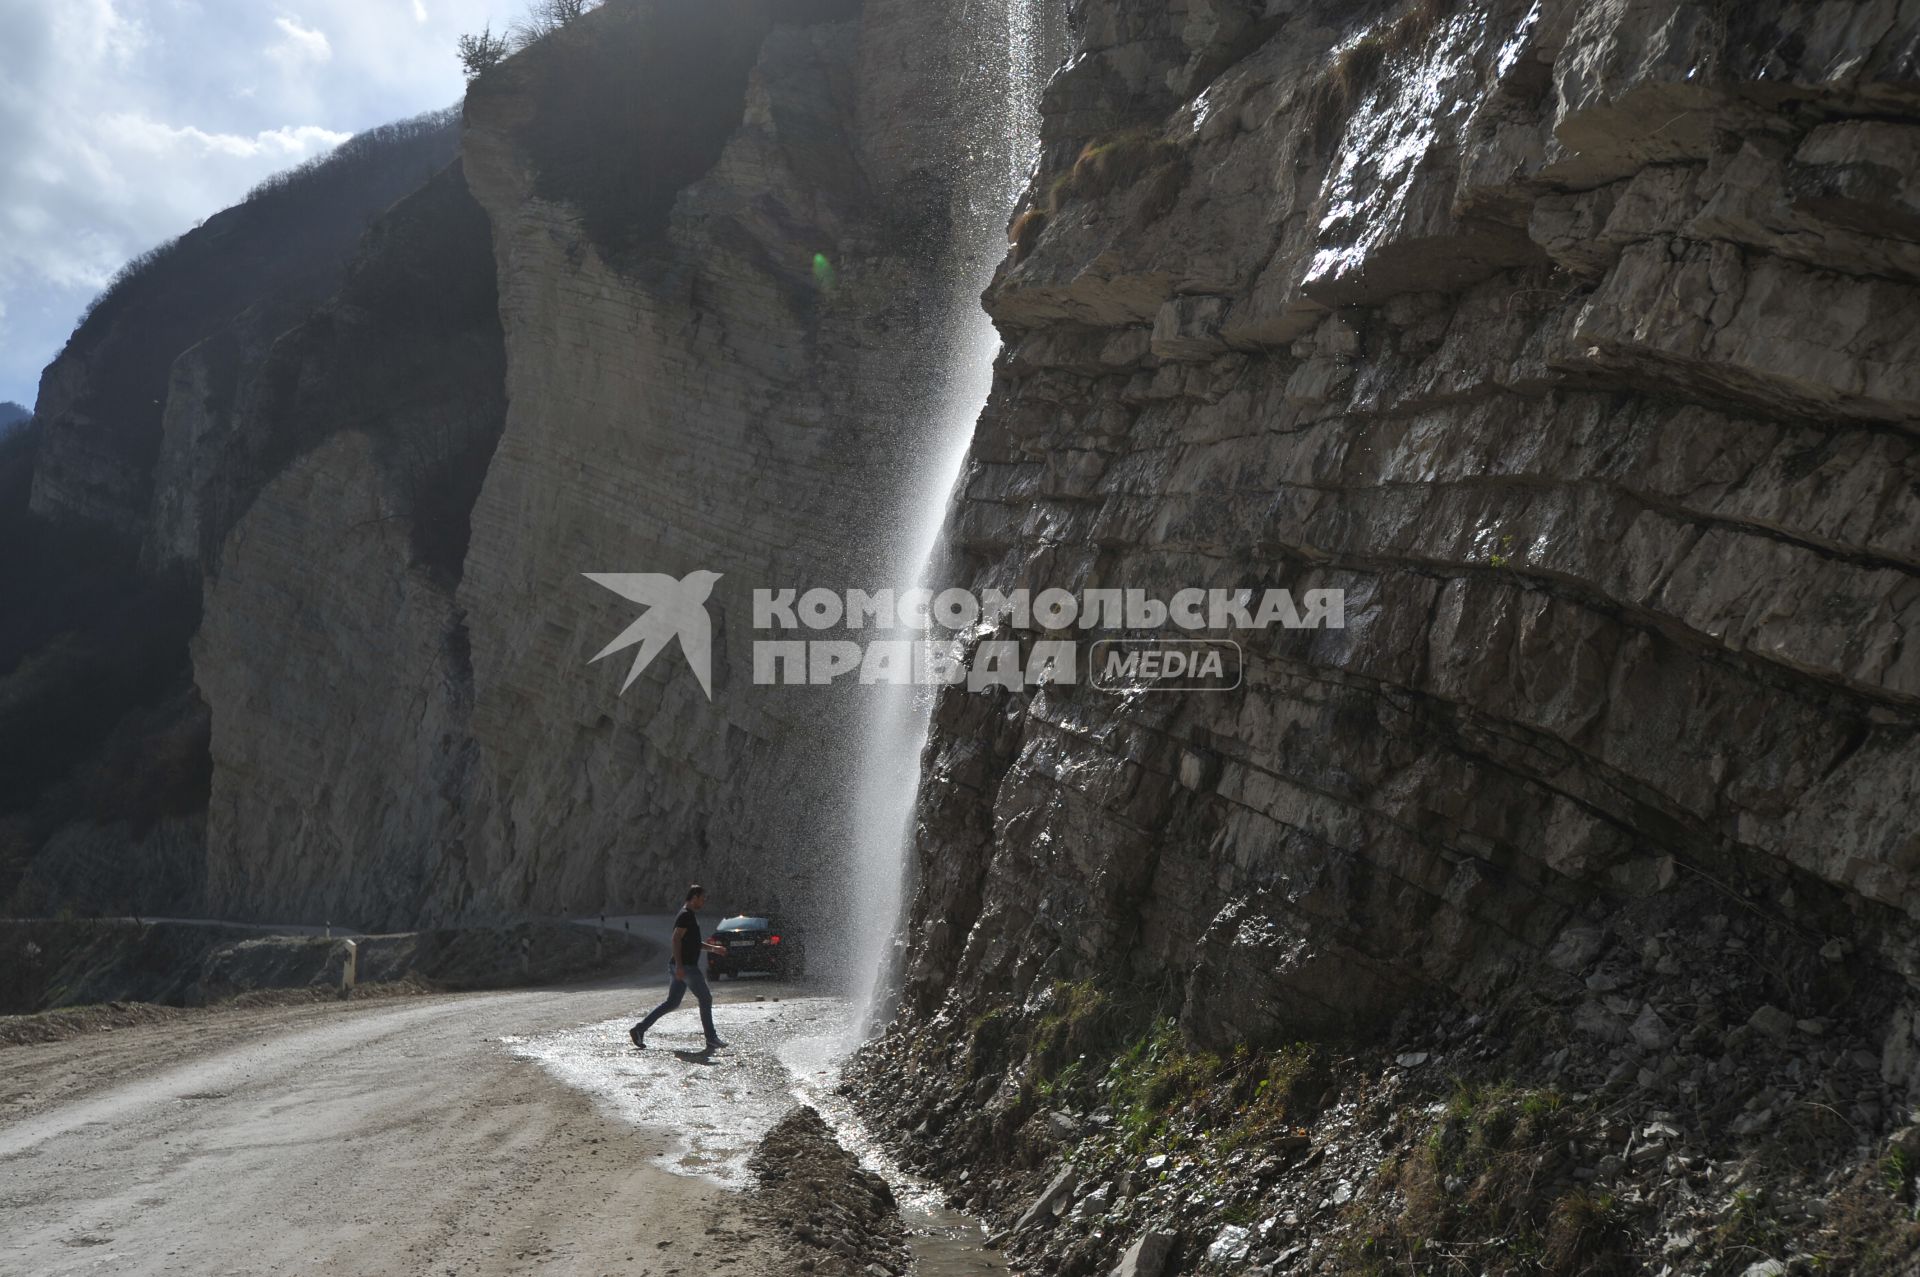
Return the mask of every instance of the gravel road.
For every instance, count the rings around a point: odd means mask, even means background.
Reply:
[[[698,1274],[718,1270],[749,1277],[781,1272],[778,1255],[740,1215],[745,1198],[708,1181],[663,1170],[676,1145],[671,1134],[633,1124],[511,1049],[512,1042],[638,1016],[659,992],[630,982],[582,989],[434,996],[382,1002],[220,1011],[50,1043],[0,1049],[0,1273],[241,1275],[341,1273],[377,1277],[428,1274]],[[723,1035],[736,1003],[754,1000],[751,985],[720,991]],[[655,1037],[670,1047],[677,1027],[699,1034],[690,1009],[666,1021]],[[665,1050],[647,1053],[655,1067],[695,1069]]]

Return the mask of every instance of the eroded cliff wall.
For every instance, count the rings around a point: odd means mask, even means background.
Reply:
[[[980,229],[996,236],[1015,139],[995,130],[1008,7],[997,0],[929,8],[896,0],[733,0],[699,5],[612,0],[479,78],[466,105],[460,161],[419,187],[422,173],[320,192],[365,213],[391,203],[372,225],[299,200],[313,174],[261,198],[305,213],[275,257],[272,220],[251,204],[214,218],[110,292],[47,375],[35,424],[1,459],[16,518],[60,553],[19,542],[17,594],[55,577],[89,609],[88,688],[48,644],[61,625],[15,626],[2,655],[25,661],[0,704],[0,748],[23,765],[6,780],[34,810],[0,829],[6,877],[31,864],[21,908],[164,908],[245,918],[340,919],[368,927],[501,914],[626,910],[669,899],[696,874],[741,903],[821,906],[838,899],[851,771],[860,749],[857,693],[753,687],[749,595],[754,587],[884,585],[910,495],[920,490],[957,326],[976,311]],[[633,606],[584,578],[586,572],[686,572],[717,571],[713,704],[675,653],[622,695],[627,653],[598,666],[587,659],[635,618]],[[65,784],[40,732],[50,714],[89,712],[90,787]],[[103,792],[133,777],[165,801],[109,802]],[[403,161],[445,139],[401,130]],[[113,571],[68,572],[98,542]]]
[[[1314,1039],[1378,1041],[1389,1025],[1446,1006],[1488,1007],[1546,973],[1593,1002],[1574,1051],[1612,1052],[1626,1021],[1737,1024],[1761,1001],[1859,1013],[1896,1089],[1911,1083],[1905,1024],[1840,959],[1858,944],[1874,970],[1915,978],[1916,556],[1914,149],[1920,130],[1920,14],[1909,5],[1643,4],[1612,0],[1383,5],[1086,0],[1074,6],[1077,55],[1046,96],[1046,156],[987,304],[1007,343],[950,532],[957,579],[978,589],[1344,588],[1345,629],[1248,632],[1245,686],[1228,693],[1114,696],[1085,684],[940,699],[917,822],[918,877],[901,1013],[870,1088],[924,1148],[1038,1157],[1063,1029],[1089,988],[1175,1020],[1187,1042],[1221,1051]],[[1728,955],[1753,984],[1703,982],[1614,1007],[1581,987],[1618,918],[1663,913],[1646,936],[1725,909],[1767,931],[1764,970]],[[1059,1231],[1084,1272],[1102,1255],[1100,1211]],[[1708,1103],[1662,1074],[1652,1085],[1673,1113]],[[1053,1057],[1006,1050],[1054,1034]],[[1103,1103],[1066,1089],[1051,1104]]]
[[[504,351],[486,218],[457,163],[380,219],[342,292],[278,340],[236,417],[239,429],[225,447],[208,438],[182,450],[182,467],[258,475],[250,485],[213,481],[189,489],[213,503],[249,494],[204,581],[204,619],[193,641],[194,678],[211,714],[212,769],[206,852],[208,906],[215,915],[409,922],[452,842],[468,749],[467,633],[455,596],[469,537],[469,515],[504,422]]]
[[[1345,630],[1271,632],[1250,651],[1245,689],[1213,696],[1123,698],[1051,687],[1010,706],[954,693],[941,703],[923,804],[916,1007],[973,987],[1017,991],[1131,951],[1134,970],[1186,974],[1200,961],[1232,988],[1238,1025],[1350,1024],[1426,991],[1481,992],[1535,958],[1571,918],[1694,873],[1747,876],[1824,924],[1883,941],[1886,960],[1910,974],[1917,676],[1906,615],[1915,566],[1913,258],[1907,188],[1916,28],[1890,8],[1860,8],[1847,23],[1799,6],[1420,5],[1359,15],[1345,6],[1198,7],[1185,19],[1152,5],[1081,5],[1081,57],[1052,84],[1036,217],[986,299],[1008,344],[953,529],[965,576],[981,586],[1340,586],[1348,593]]]
[[[462,171],[486,222],[491,259],[441,273],[430,258],[415,272],[427,294],[480,274],[497,283],[504,413],[475,474],[468,540],[435,573],[371,421],[423,446],[483,410],[457,397],[477,376],[407,330],[377,326],[368,342],[417,364],[399,384],[359,384],[338,355],[283,361],[290,399],[328,422],[327,441],[275,476],[226,541],[210,580],[195,666],[214,721],[208,869],[212,906],[242,916],[348,917],[366,926],[465,916],[627,910],[669,902],[696,875],[738,904],[828,907],[838,900],[858,739],[857,693],[753,685],[751,589],[875,584],[890,565],[890,535],[921,475],[956,322],[975,299],[954,281],[982,200],[974,169],[1013,143],[976,134],[968,97],[1002,30],[969,10],[886,2],[665,4],[621,2],[604,6],[477,80],[467,102]],[[639,611],[584,573],[716,571],[712,704],[675,651],[621,692],[632,651],[588,663]],[[341,340],[324,312],[297,348]]]
[[[458,118],[443,112],[360,134],[329,157],[266,182],[243,202],[130,264],[95,303],[42,379],[34,419],[0,441],[0,789],[0,900],[17,912],[82,911],[196,913],[205,907],[205,820],[211,771],[208,712],[192,679],[187,646],[201,619],[201,577],[216,559],[221,540],[265,480],[300,446],[242,417],[279,337],[340,287],[373,219],[453,159]]]

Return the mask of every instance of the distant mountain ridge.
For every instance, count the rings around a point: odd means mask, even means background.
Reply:
[[[0,402],[0,431],[7,430],[31,417],[31,411],[20,404],[10,401]]]
[[[31,508],[42,517],[85,520],[133,541],[149,540],[156,468],[163,452],[164,410],[172,392],[176,360],[192,349],[194,368],[177,370],[199,383],[195,395],[206,410],[223,419],[236,407],[239,379],[276,339],[340,286],[363,235],[381,212],[420,187],[455,158],[459,132],[458,112],[440,111],[366,131],[320,159],[260,184],[244,201],[129,262],[91,305],[43,378],[36,410],[45,430],[34,473]]]
[[[519,912],[602,912],[610,902],[666,898],[686,877],[682,848],[708,847],[703,873],[799,901],[811,841],[839,845],[842,831],[804,824],[852,768],[857,740],[803,698],[759,695],[747,644],[733,639],[713,711],[692,679],[650,678],[623,701],[566,649],[614,620],[608,605],[577,586],[581,558],[671,567],[725,561],[739,585],[713,611],[743,634],[751,579],[866,575],[874,511],[911,501],[909,457],[927,450],[899,421],[937,422],[955,313],[978,314],[971,284],[956,291],[957,226],[971,217],[966,119],[975,30],[953,13],[934,40],[911,0],[614,0],[475,81],[459,114],[386,131],[385,144],[296,173],[138,261],[96,302],[42,380],[33,426],[0,446],[0,601],[0,666],[0,909],[350,918],[360,926]],[[688,505],[689,493],[766,483],[783,475],[743,509]]]
[[[493,325],[492,274],[484,232],[457,234],[459,112],[448,110],[368,131],[324,158],[263,183],[242,202],[127,265],[94,303],[42,379],[35,411],[5,405],[32,424],[16,429],[0,414],[0,666],[0,897],[28,907],[53,899],[92,908],[190,909],[202,896],[210,718],[193,681],[187,642],[200,624],[200,559],[209,556],[270,475],[313,436],[278,409],[301,388],[305,353],[325,347],[311,336],[269,361],[281,338],[322,322],[355,339],[383,315],[434,325],[447,304],[465,308],[448,325],[459,351],[435,351],[435,367],[458,369],[488,395],[488,333],[468,334],[467,310]],[[409,263],[369,255],[381,236],[370,234],[397,203],[432,187],[447,218],[441,239],[469,255],[453,268],[422,248]],[[376,406],[358,405],[334,416],[371,430],[385,426]],[[484,427],[489,410],[451,393],[443,397]],[[439,455],[421,445],[404,457],[415,470]],[[468,437],[465,419],[442,432],[458,444]],[[336,294],[349,296],[345,315],[327,309]],[[269,362],[280,382],[255,384]],[[422,261],[443,273],[421,283]]]

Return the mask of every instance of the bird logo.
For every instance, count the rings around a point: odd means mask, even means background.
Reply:
[[[711,701],[711,623],[705,604],[721,574],[700,569],[678,579],[669,575],[653,573],[583,573],[590,580],[631,601],[647,606],[647,611],[590,660],[590,664],[638,643],[639,647],[621,690],[623,694],[654,659],[676,636],[701,687]]]

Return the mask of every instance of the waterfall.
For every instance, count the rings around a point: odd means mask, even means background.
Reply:
[[[978,300],[1006,251],[1005,230],[1012,210],[1029,179],[1039,148],[1039,96],[1044,85],[1048,0],[962,0],[958,20],[963,48],[955,115],[962,132],[960,172],[952,174],[958,223],[947,320],[948,376],[938,395],[911,503],[890,532],[889,579],[899,589],[945,585],[930,580],[955,486],[961,475],[976,422],[990,392],[1000,338]],[[854,1031],[862,1039],[886,1018],[884,1002],[903,914],[922,748],[926,742],[933,699],[931,688],[875,687],[865,715],[854,811],[855,844],[848,867],[848,901],[854,928],[850,989],[857,1012]]]

